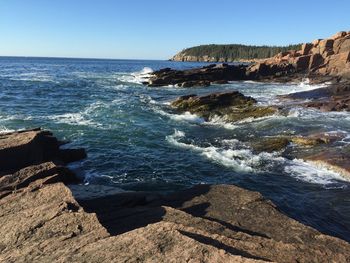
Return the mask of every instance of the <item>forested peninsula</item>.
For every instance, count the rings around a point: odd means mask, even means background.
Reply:
[[[281,52],[292,50],[298,50],[301,48],[301,44],[297,44],[285,46],[269,46],[265,45],[261,46],[234,44],[221,45],[215,44],[208,45],[202,45],[189,48],[183,50],[170,59],[174,61],[213,62],[223,62],[246,61],[267,58],[271,57]]]

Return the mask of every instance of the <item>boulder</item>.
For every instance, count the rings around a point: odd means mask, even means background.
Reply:
[[[87,157],[84,149],[74,150],[75,149],[65,150],[59,149],[61,143],[53,136],[51,132],[45,131],[38,129],[34,129],[32,130],[27,130],[3,134],[0,135],[0,170],[10,170],[19,169],[32,164],[37,164],[49,161],[62,161],[69,162],[73,160],[67,157],[69,152],[72,157],[74,152],[74,161]]]

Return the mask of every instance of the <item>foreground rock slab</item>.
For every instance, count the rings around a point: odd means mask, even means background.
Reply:
[[[261,194],[230,185],[199,185],[190,189],[164,195],[159,193],[137,192],[122,192],[93,198],[78,194],[76,198],[64,183],[69,182],[75,175],[65,167],[57,155],[47,155],[47,143],[41,143],[31,149],[45,154],[30,162],[22,162],[20,167],[13,167],[10,173],[7,165],[1,166],[0,190],[0,262],[272,262],[350,262],[350,244],[337,238],[325,235],[288,217],[282,213],[268,200],[264,199]],[[22,135],[8,134],[0,139],[10,155],[14,156],[18,148],[22,155],[22,149],[38,135],[46,137],[52,133],[38,131],[23,131]],[[54,146],[56,153],[59,148],[59,143]],[[16,143],[12,138],[20,138]]]

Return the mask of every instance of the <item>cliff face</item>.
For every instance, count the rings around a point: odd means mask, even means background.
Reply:
[[[284,215],[270,202],[258,193],[227,185],[202,185],[168,195],[140,192],[126,192],[99,198],[77,199],[65,184],[74,181],[74,174],[62,165],[66,162],[77,160],[85,156],[82,150],[59,150],[60,142],[49,132],[38,130],[0,135],[0,154],[3,160],[17,160],[18,165],[14,162],[0,163],[0,262],[272,262],[350,262],[350,244],[337,238],[327,236]]]
[[[259,75],[269,75],[275,72],[277,68],[281,68],[288,66],[292,66],[295,72],[302,72],[310,74],[316,74],[326,76],[335,76],[350,80],[350,32],[341,31],[327,39],[319,39],[315,40],[311,43],[307,43],[303,44],[300,50],[293,50],[286,52],[282,52],[271,58],[260,61],[254,65],[252,65],[248,70],[253,76],[255,72]]]

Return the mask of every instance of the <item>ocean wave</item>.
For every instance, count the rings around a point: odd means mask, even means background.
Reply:
[[[239,126],[229,122],[225,121],[226,120],[222,117],[216,115],[210,119],[210,121],[203,123],[206,125],[222,127],[226,129],[233,130],[237,128]]]
[[[58,123],[63,123],[73,125],[93,126],[95,126],[95,124],[92,120],[86,119],[82,113],[64,113],[66,114],[61,114],[49,116],[48,118],[51,120],[53,120]]]
[[[105,103],[100,101],[97,101],[91,104],[83,110],[79,112],[73,113],[68,113],[52,115],[47,117],[48,119],[53,120],[58,123],[63,123],[73,125],[78,125],[95,127],[99,127],[103,126],[99,123],[94,121],[91,117],[93,117],[98,109],[105,108],[109,105]]]
[[[0,126],[0,134],[9,133],[9,132],[13,132],[16,130],[10,129],[4,126]]]
[[[346,181],[346,179],[336,172],[328,169],[325,167],[320,166],[313,163],[306,162],[300,159],[296,159],[292,160],[286,160],[286,165],[284,169],[285,172],[298,179],[306,182],[324,185],[333,185],[339,183],[339,181]]]
[[[326,187],[343,187],[343,184],[338,181],[347,181],[341,175],[324,167],[321,167],[304,161],[299,159],[290,160],[280,156],[278,152],[270,153],[264,152],[257,154],[255,154],[243,143],[236,139],[226,140],[221,140],[221,146],[212,146],[202,147],[192,143],[183,142],[186,137],[184,132],[175,129],[174,134],[166,136],[166,140],[171,144],[177,147],[190,150],[199,154],[216,163],[232,169],[237,172],[244,172],[257,174],[274,170],[274,167],[282,166],[286,174],[295,178],[309,183],[313,183],[323,185]]]
[[[288,85],[288,89],[285,89],[285,91],[278,95],[283,95],[290,94],[298,92],[308,91],[326,87],[330,84],[328,83],[316,84],[312,84],[310,83],[310,79],[307,78],[303,80],[303,81],[296,85]]]
[[[251,150],[247,148],[232,149],[225,147],[217,147],[213,146],[203,147],[196,145],[192,143],[186,143],[181,141],[181,139],[185,138],[185,133],[176,129],[172,135],[166,136],[166,140],[171,144],[175,146],[180,148],[187,149],[197,152],[201,155],[214,162],[233,169],[238,172],[258,172],[264,170],[264,166],[268,167],[269,166],[268,162],[270,162],[272,158],[277,159],[281,157],[276,157],[274,153],[269,153],[263,152],[259,154],[253,154]],[[228,143],[232,145],[231,143],[242,145],[237,139],[232,141],[225,141],[224,143]]]
[[[147,82],[150,77],[152,72],[153,72],[153,69],[149,67],[145,67],[140,71],[129,74],[124,74],[119,77],[118,78],[119,81],[130,83],[142,84],[143,82]]]
[[[154,106],[153,111],[159,114],[167,117],[171,119],[176,121],[187,122],[197,124],[202,124],[206,121],[204,119],[194,114],[192,114],[189,112],[185,112],[181,114],[172,114],[165,111],[157,107],[155,107]]]
[[[8,74],[2,74],[2,77],[7,78],[10,80],[16,81],[20,81],[39,82],[47,82],[58,83],[58,81],[55,81],[53,77],[47,74],[34,72],[30,72],[26,73]]]

